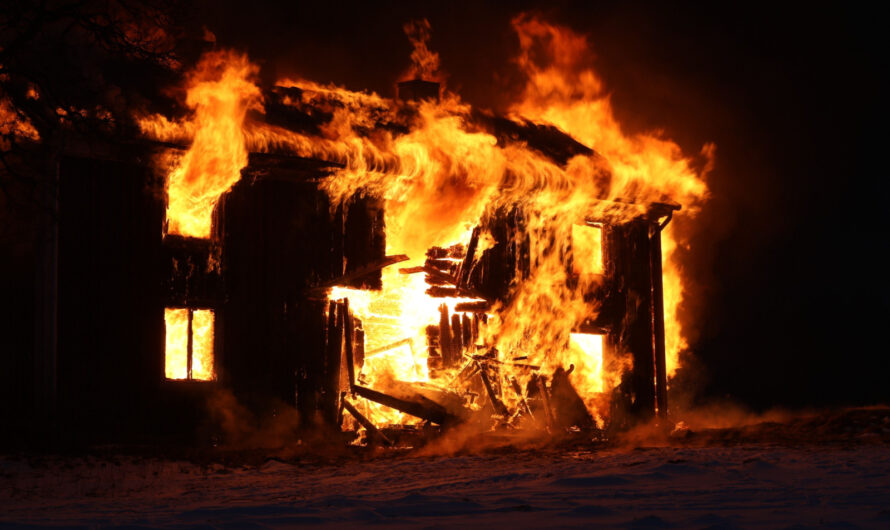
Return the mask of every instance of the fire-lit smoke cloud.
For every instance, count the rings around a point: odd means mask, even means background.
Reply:
[[[411,67],[403,78],[412,79],[439,80],[439,71],[440,63],[439,54],[429,49],[429,42],[431,35],[431,26],[428,20],[424,19],[408,22],[402,27],[413,47],[411,55]]]

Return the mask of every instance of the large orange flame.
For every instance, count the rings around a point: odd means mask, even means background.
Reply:
[[[709,194],[703,178],[710,169],[714,151],[713,143],[703,146],[702,153],[707,161],[703,170],[696,170],[677,144],[656,134],[625,135],[613,115],[608,95],[604,92],[602,81],[589,66],[590,56],[589,47],[585,37],[530,16],[522,15],[512,21],[519,38],[521,52],[516,62],[527,75],[528,81],[521,99],[510,108],[515,115],[555,125],[598,152],[608,161],[612,177],[610,199],[631,199],[637,202],[672,200],[685,206],[681,215],[694,216]],[[678,311],[684,293],[682,273],[673,253],[677,243],[670,226],[663,234],[664,294],[666,329],[667,370],[670,376],[677,370],[679,353],[686,345],[679,322]]]
[[[244,55],[226,51],[206,53],[188,79],[186,104],[195,112],[187,122],[175,124],[149,116],[140,121],[143,131],[166,140],[181,140],[184,135],[191,136],[191,145],[181,159],[173,161],[167,180],[167,233],[200,238],[210,238],[212,211],[220,196],[239,180],[241,169],[247,165],[248,154],[243,129],[244,118],[248,109],[259,104],[261,94],[259,89],[251,80],[258,70]]]

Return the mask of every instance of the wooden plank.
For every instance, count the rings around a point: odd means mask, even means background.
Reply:
[[[334,423],[337,415],[340,386],[340,369],[342,338],[341,304],[335,301],[330,301],[328,308],[328,321],[325,352],[325,364],[323,378],[324,379],[322,401],[320,405],[325,421]]]
[[[475,254],[478,244],[480,229],[478,226],[473,229],[470,241],[467,248],[466,254],[460,268],[458,273],[457,284],[458,287],[463,287],[467,285],[469,277],[474,261]]]
[[[325,296],[330,288],[339,285],[344,285],[357,278],[364,276],[391,265],[405,261],[410,258],[406,255],[395,255],[391,256],[387,256],[382,260],[369,264],[324,283],[308,290],[309,297],[321,297]]]
[[[355,394],[383,405],[431,422],[441,425],[449,425],[454,424],[460,421],[458,417],[448,413],[444,408],[428,400],[427,403],[416,402],[398,398],[364,387],[357,385],[354,388]]]
[[[409,345],[413,342],[411,338],[405,338],[393,343],[374,349],[370,351],[366,352],[365,356],[370,357],[384,352],[389,351],[403,345]]]
[[[439,307],[440,314],[439,333],[439,343],[444,366],[446,368],[450,368],[453,364],[453,349],[451,335],[450,324],[448,316],[448,309],[446,304],[441,304]]]
[[[554,429],[555,425],[555,421],[553,411],[550,400],[549,392],[547,388],[546,383],[542,377],[536,377],[535,380],[545,410],[546,424],[549,429]]]
[[[343,306],[344,335],[345,351],[345,358],[348,380],[350,390],[355,384],[354,346],[353,342],[354,338],[354,332],[352,316],[349,307],[349,299],[344,297]]]
[[[451,316],[452,343],[454,362],[456,363],[461,356],[464,348],[463,339],[463,335],[460,315],[454,312]]]
[[[474,344],[474,339],[472,335],[472,324],[469,317],[463,313],[461,321],[461,327],[463,335],[462,339],[463,345],[465,350],[469,351]]]
[[[504,417],[509,417],[509,413],[506,407],[500,399],[495,394],[488,375],[485,368],[480,366],[479,374],[490,401],[496,413]]]
[[[440,286],[433,286],[426,290],[426,294],[432,297],[439,298],[484,298],[481,294],[471,289],[467,288],[446,287]]]
[[[486,312],[490,310],[492,306],[491,302],[482,300],[484,301],[466,302],[462,302],[455,305],[455,312],[467,312],[471,313]]]
[[[652,223],[649,231],[650,247],[650,273],[652,289],[652,306],[655,355],[656,389],[656,406],[658,418],[666,419],[668,411],[668,402],[666,376],[665,320],[664,313],[661,232],[662,226]]]
[[[521,408],[530,418],[535,419],[535,417],[524,396],[521,387],[515,377],[510,376],[510,381],[511,387],[519,399],[520,401]]]
[[[365,357],[365,336],[361,319],[353,318],[355,330],[354,333],[354,360],[355,364],[360,370],[363,366]]]
[[[353,416],[361,426],[365,428],[368,433],[369,439],[378,439],[385,445],[391,445],[392,443],[377,427],[355,408],[345,397],[342,401],[343,408]]]

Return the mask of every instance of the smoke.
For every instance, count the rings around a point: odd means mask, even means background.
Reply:
[[[431,33],[431,25],[427,19],[410,21],[404,25],[403,29],[413,47],[411,55],[411,66],[407,73],[403,76],[403,80],[412,79],[419,79],[441,81],[439,54],[430,49],[429,44]]]
[[[299,415],[293,407],[280,402],[264,407],[267,412],[261,415],[256,414],[240,402],[229,389],[218,389],[206,400],[210,423],[207,428],[219,437],[219,444],[222,448],[232,450],[252,449],[281,450],[296,447],[299,438],[296,428],[299,423]]]

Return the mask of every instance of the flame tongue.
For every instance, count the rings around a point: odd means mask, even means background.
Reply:
[[[258,70],[242,55],[224,51],[206,54],[189,77],[186,104],[195,111],[190,123],[174,125],[147,118],[140,121],[143,129],[165,139],[172,139],[186,131],[193,135],[192,143],[185,155],[173,163],[167,179],[168,202],[167,207],[168,233],[207,239],[211,233],[212,211],[220,196],[239,180],[241,169],[247,165],[248,155],[243,129],[246,111],[260,101],[260,90],[250,79]]]

